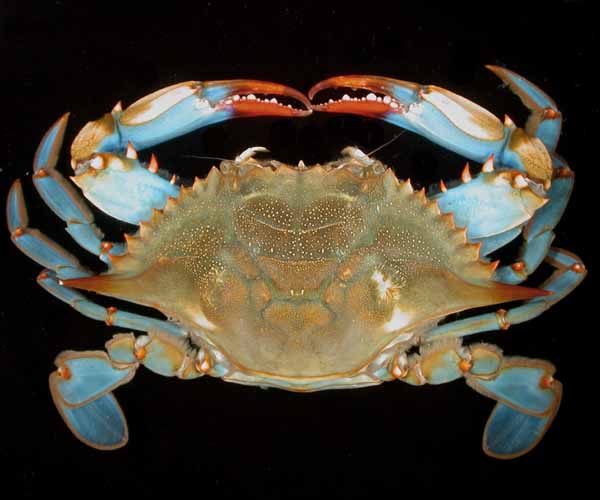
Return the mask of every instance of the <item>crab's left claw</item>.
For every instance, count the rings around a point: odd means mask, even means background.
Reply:
[[[264,116],[304,116],[312,113],[308,99],[299,91],[279,84],[254,80],[223,80],[207,82],[192,81],[184,82],[164,88],[140,99],[123,111],[119,102],[112,111],[98,120],[88,123],[77,136],[71,148],[72,159],[76,162],[86,159],[99,152],[125,152],[129,142],[138,151],[211,124],[237,117]],[[299,103],[303,109],[297,108]]]
[[[320,111],[357,114],[382,119],[419,134],[438,144],[468,158],[483,163],[491,154],[501,164],[523,171],[532,179],[548,184],[552,176],[552,166],[550,154],[541,139],[515,126],[508,117],[504,123],[484,108],[446,89],[431,85],[422,85],[410,82],[375,76],[350,75],[330,78],[315,85],[308,94],[311,101],[318,92],[333,88],[361,89],[371,91],[367,96],[359,97],[345,94],[341,100],[333,100],[320,104],[313,104],[313,109]],[[538,88],[527,82],[529,87],[518,86],[518,93],[522,98]],[[515,79],[518,75],[492,69],[502,77]],[[533,107],[533,100],[527,100]]]

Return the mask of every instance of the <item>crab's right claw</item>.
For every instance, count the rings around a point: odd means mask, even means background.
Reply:
[[[308,99],[299,91],[279,84],[254,80],[223,80],[209,82],[189,81],[166,87],[140,99],[124,110],[119,102],[110,113],[97,120],[87,124],[72,143],[71,154],[74,162],[82,161],[99,152],[117,153],[125,151],[130,142],[138,151],[211,124],[237,117],[264,116],[283,116],[287,117],[306,116],[312,112]]]
[[[138,158],[137,151],[214,123],[237,117],[268,116],[301,117],[311,113],[310,103],[304,95],[294,89],[274,83],[251,80],[230,80],[207,82],[185,82],[165,88],[140,99],[124,110],[119,103],[112,111],[98,120],[88,123],[77,136],[71,147],[72,165],[76,175],[71,178],[80,188],[87,199],[102,211],[118,219],[137,225],[142,221],[150,219],[153,209],[163,209],[169,197],[176,198],[179,194],[175,176],[155,175],[159,170],[158,162],[153,155],[147,163]],[[59,139],[53,139],[53,144],[59,144]]]
[[[320,111],[357,114],[381,119],[419,134],[444,147],[473,160],[483,163],[492,154],[498,163],[526,172],[530,178],[545,182],[550,181],[552,174],[551,158],[544,144],[539,138],[529,135],[507,118],[504,124],[490,112],[478,105],[446,89],[431,85],[424,85],[377,76],[350,75],[330,78],[315,85],[308,93],[310,99],[323,90],[337,88],[345,88],[352,92],[357,89],[371,91],[365,96],[359,97],[346,94],[341,99],[313,105],[313,109]]]

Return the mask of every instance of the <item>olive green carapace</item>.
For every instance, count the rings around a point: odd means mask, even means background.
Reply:
[[[492,282],[494,265],[480,260],[478,246],[466,242],[465,231],[454,227],[451,215],[441,215],[435,202],[427,200],[422,191],[414,192],[409,182],[399,182],[392,171],[381,164],[366,166],[352,159],[314,167],[292,167],[272,161],[260,162],[252,158],[238,163],[226,162],[189,188],[185,188],[148,222],[143,224],[137,237],[127,237],[128,254],[113,258],[113,270],[100,276],[69,280],[68,285],[155,307],[193,332],[200,332],[219,348],[238,371],[251,375],[292,379],[354,376],[390,342],[417,344],[420,334],[446,315],[469,308],[530,298],[540,293],[536,290]]]

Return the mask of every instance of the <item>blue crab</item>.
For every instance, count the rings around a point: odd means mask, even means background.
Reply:
[[[131,380],[141,364],[160,375],[191,379],[209,375],[237,383],[299,391],[365,387],[396,379],[413,385],[440,384],[463,378],[471,388],[497,401],[484,431],[483,451],[497,458],[512,458],[528,452],[540,441],[558,411],[562,390],[550,361],[504,356],[498,347],[484,343],[462,345],[462,338],[481,332],[505,329],[538,316],[574,289],[586,275],[582,261],[570,252],[552,247],[553,231],[566,206],[573,186],[573,172],[555,151],[561,128],[561,116],[554,102],[535,85],[509,70],[490,66],[532,112],[524,129],[445,89],[374,76],[333,77],[318,84],[308,93],[311,100],[321,90],[342,87],[370,92],[314,105],[297,90],[275,84],[248,80],[179,83],[145,97],[123,110],[120,103],[109,113],[83,127],[71,146],[72,179],[91,203],[113,217],[138,227],[121,242],[108,242],[76,189],[55,168],[69,115],[62,116],[45,134],[35,155],[33,181],[41,197],[62,221],[75,242],[104,261],[107,271],[97,275],[36,229],[30,228],[20,180],[15,181],[8,196],[7,221],[15,245],[44,268],[37,283],[87,317],[142,334],[119,333],[106,343],[106,351],[61,352],[49,381],[52,398],[63,420],[78,439],[97,449],[118,449],[128,441],[128,427],[112,391]],[[466,166],[460,180],[427,192],[413,190],[409,181],[399,180],[389,167],[350,146],[335,161],[309,167],[256,158],[264,148],[251,148],[185,187],[159,167],[155,155],[143,162],[136,152],[201,127],[238,116],[308,116],[312,111],[350,113],[384,119],[484,165],[476,176]],[[94,292],[158,309],[164,320],[99,305],[78,290]],[[522,239],[519,261],[500,266],[489,255],[516,238]],[[538,289],[520,285],[544,260],[556,270]],[[521,300],[517,306],[444,321],[452,313]]]

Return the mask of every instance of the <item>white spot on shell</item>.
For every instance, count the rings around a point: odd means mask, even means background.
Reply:
[[[393,332],[401,329],[405,327],[410,324],[411,316],[409,313],[400,310],[398,306],[395,306],[393,310],[391,319],[385,323],[384,323],[383,327],[384,331],[389,332]]]

